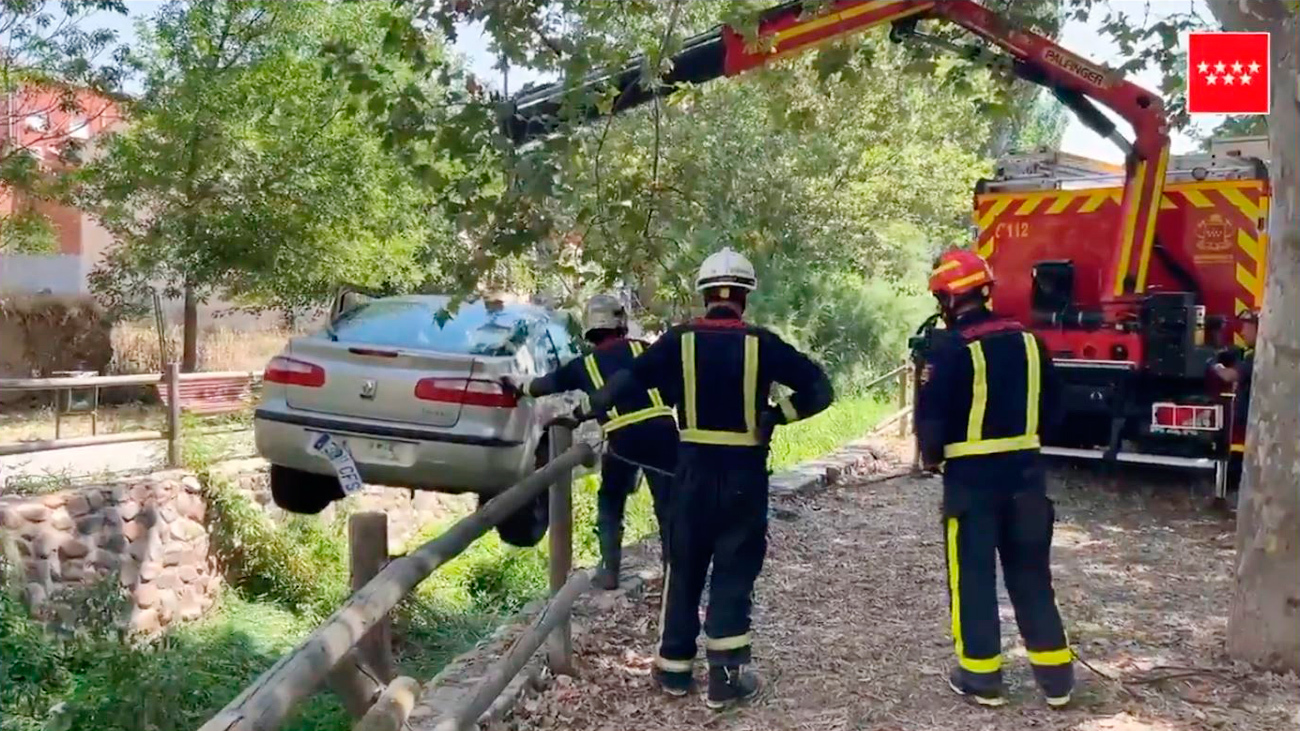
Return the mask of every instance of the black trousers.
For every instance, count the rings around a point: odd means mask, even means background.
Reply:
[[[678,445],[676,425],[669,419],[666,428],[654,423],[636,424],[617,430],[611,434],[607,452],[602,458],[600,486],[597,495],[597,530],[599,534],[618,536],[614,540],[621,541],[621,537],[627,499],[637,488],[640,474],[644,472],[651,493],[655,515],[660,528],[661,556],[667,557],[666,538],[669,517],[668,508],[677,459]],[[654,468],[643,470],[634,462]]]
[[[996,589],[996,560],[1000,560],[1006,587],[1036,678],[1048,696],[1068,694],[1073,683],[1072,657],[1052,587],[1050,553],[1055,508],[1043,490],[1037,487],[1017,492],[997,488],[971,490],[958,485],[945,484],[945,536],[952,635],[959,664],[975,682],[1000,683],[1001,640]]]
[[[656,665],[666,672],[689,672],[697,650],[697,640],[700,629],[699,604],[712,565],[707,614],[704,625],[709,665],[736,665],[750,662],[751,652],[749,633],[754,582],[761,571],[767,547],[768,484],[765,453],[755,449],[683,444],[671,504],[668,565],[666,569],[660,623],[661,641]]]

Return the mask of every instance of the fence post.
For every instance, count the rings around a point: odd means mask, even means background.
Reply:
[[[907,406],[908,397],[907,395],[910,378],[910,368],[905,366],[899,372],[898,376],[897,405],[899,411],[902,412]],[[905,437],[908,432],[908,424],[909,418],[905,415],[900,415],[898,426],[898,437]]]
[[[181,459],[180,431],[181,427],[181,408],[179,390],[179,364],[173,361],[166,364],[165,379],[168,399],[167,426],[168,454],[168,467],[180,467]]]
[[[549,508],[550,588],[552,596],[558,593],[568,580],[572,565],[572,493],[573,471],[569,469],[563,472],[549,488]],[[571,621],[566,617],[556,628],[548,639],[548,659],[551,670],[557,674],[572,674],[572,654]],[[573,434],[571,430],[563,427],[551,427],[549,438],[550,452],[549,459],[554,459],[572,446]]]
[[[916,424],[917,412],[922,364],[914,357],[909,360],[908,376],[911,382],[912,396],[912,449],[913,453],[912,462],[914,471],[919,471],[921,467],[921,458],[918,440],[916,436]]]
[[[359,590],[378,574],[389,560],[388,547],[388,525],[386,512],[362,512],[350,516],[348,530],[350,557],[350,585],[353,592]],[[357,652],[384,684],[396,678],[395,662],[392,655],[391,622],[386,616],[357,644]]]

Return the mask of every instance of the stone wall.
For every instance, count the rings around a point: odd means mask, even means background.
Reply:
[[[58,606],[58,595],[73,588],[107,580],[119,583],[130,602],[128,622],[131,629],[153,633],[175,621],[198,618],[212,603],[221,581],[208,552],[208,537],[204,525],[206,507],[196,477],[177,471],[148,475],[105,486],[90,486],[41,496],[0,496],[0,542],[15,564],[26,602],[38,616],[49,616]]]
[[[0,496],[0,550],[11,559],[27,603],[38,617],[49,618],[72,611],[75,618],[76,589],[91,587],[97,582],[110,581],[119,585],[131,604],[127,622],[131,629],[152,634],[176,621],[199,618],[213,603],[221,583],[219,569],[210,553],[205,522],[207,507],[197,478],[181,470],[127,479],[116,484],[89,486],[38,496]],[[318,519],[332,522],[338,512],[384,511],[389,517],[389,553],[404,553],[410,540],[428,525],[469,513],[476,505],[474,495],[452,495],[369,486],[363,492],[327,509]],[[289,516],[271,503],[265,461],[254,459],[223,464],[213,469],[213,476],[228,481],[261,505],[271,518],[280,522]]]

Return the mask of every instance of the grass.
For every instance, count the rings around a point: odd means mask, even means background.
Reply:
[[[260,327],[244,329],[213,326],[200,329],[198,340],[198,371],[251,371],[263,369],[267,362],[281,350],[289,338],[299,333],[290,329]],[[157,331],[149,321],[122,323],[115,326],[111,334],[113,357],[108,371],[115,374],[158,373],[162,370]],[[180,325],[167,328],[166,336],[168,353],[173,358],[180,358],[182,337]]]
[[[3,613],[0,617],[0,701],[6,710],[3,731],[91,728],[107,731],[147,728],[164,731],[195,728],[314,628],[347,595],[346,510],[329,522],[303,518],[277,527],[245,496],[208,478],[206,486],[212,544],[231,582],[214,611],[199,621],[174,628],[156,641],[125,643],[103,622],[92,622],[74,634],[56,635],[27,617],[11,588],[3,593]],[[469,648],[517,609],[546,592],[548,555],[545,543],[533,549],[510,548],[491,531],[418,587],[393,613],[397,658],[403,672],[424,680],[431,677],[450,659]],[[775,470],[825,453],[862,434],[892,407],[866,397],[844,399],[823,415],[778,430],[771,455]],[[596,477],[586,477],[574,486],[574,543],[577,564],[594,564],[598,551],[594,530]],[[288,731],[342,730],[350,727],[345,713],[331,693],[318,693],[282,727]],[[634,543],[656,530],[648,491],[641,488],[628,503],[624,538]],[[450,522],[426,528],[410,542],[411,547],[442,532]],[[203,468],[206,457],[187,444],[195,468]]]

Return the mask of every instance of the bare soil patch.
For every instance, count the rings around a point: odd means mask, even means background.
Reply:
[[[661,580],[655,578],[642,598],[619,597],[591,626],[577,627],[578,676],[556,679],[537,695],[525,699],[505,724],[513,728],[629,731],[657,729],[834,729],[1005,731],[1031,729],[1090,731],[1278,730],[1300,724],[1300,680],[1235,667],[1223,652],[1233,567],[1232,519],[1208,510],[1204,495],[1192,489],[1185,475],[1131,474],[1113,479],[1091,469],[1064,468],[1054,471],[1052,490],[1058,513],[1054,559],[1058,600],[1079,655],[1108,679],[1080,665],[1076,705],[1063,712],[1048,711],[1034,685],[1005,595],[1001,599],[1010,705],[997,711],[972,707],[949,692],[945,678],[952,659],[939,514],[940,480],[909,477],[845,485],[811,496],[785,496],[775,499],[768,560],[757,587],[754,634],[756,665],[768,683],[760,701],[720,716],[706,709],[699,694],[672,700],[655,691],[649,673],[656,642]]]

